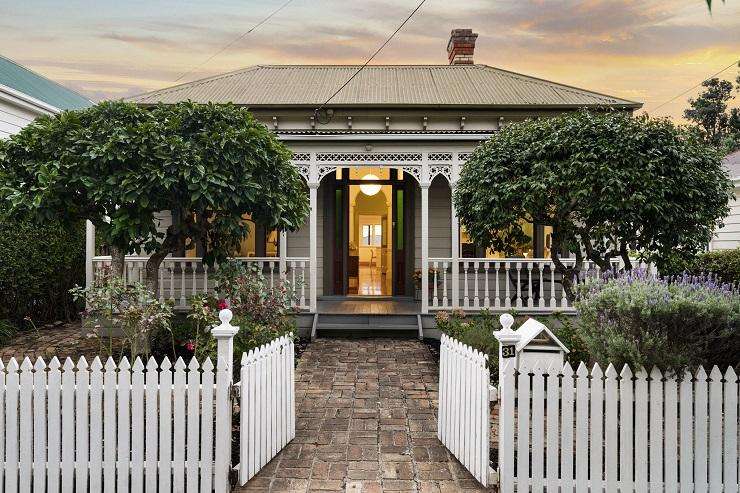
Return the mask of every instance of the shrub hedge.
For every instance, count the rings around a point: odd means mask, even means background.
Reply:
[[[77,284],[84,284],[84,223],[71,227],[64,227],[57,223],[37,224],[22,220],[10,220],[3,217],[0,210],[0,301],[0,319],[5,319],[19,327],[23,325],[24,318],[30,317],[34,323],[62,320],[71,320],[77,316],[79,308],[68,291]]]
[[[686,369],[696,370],[698,365],[736,366],[740,360],[740,293],[730,285],[719,283],[712,277],[684,275],[677,278],[652,278],[640,270],[619,274],[616,278],[592,279],[579,286],[576,304],[579,314],[576,330],[594,360],[605,365],[611,362],[618,368],[628,363],[633,369],[642,366],[649,369],[654,366],[680,373]]]
[[[703,253],[697,256],[691,264],[689,269],[692,274],[698,275],[711,273],[724,283],[736,284],[740,283],[740,248],[729,250],[719,250]]]

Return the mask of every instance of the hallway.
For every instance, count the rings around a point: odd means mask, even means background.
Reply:
[[[327,491],[372,492],[390,491],[435,492],[485,491],[449,453],[436,437],[436,417],[438,372],[437,363],[428,346],[418,340],[406,339],[319,339],[310,344],[300,360],[296,376],[297,436],[283,451],[240,491]]]

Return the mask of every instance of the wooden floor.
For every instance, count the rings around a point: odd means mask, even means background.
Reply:
[[[348,299],[326,300],[319,300],[317,309],[319,314],[362,314],[385,315],[401,315],[418,314],[421,310],[421,306],[420,302],[402,300],[366,298],[368,299]]]

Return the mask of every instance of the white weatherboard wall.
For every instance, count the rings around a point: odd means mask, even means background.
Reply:
[[[740,245],[740,201],[732,198],[729,202],[730,211],[727,217],[723,218],[724,225],[716,231],[710,245],[711,250],[728,249],[738,248]],[[735,197],[740,197],[740,187],[736,185],[734,191]]]
[[[604,491],[653,492],[738,492],[738,379],[731,367],[724,374],[715,365],[708,376],[704,368],[676,377],[653,368],[649,373],[643,369],[633,372],[627,365],[619,372],[610,364],[604,372],[597,364],[590,370],[582,363],[574,373],[570,365],[547,368],[537,365],[516,371],[513,364],[507,362],[502,370],[500,390],[499,476],[501,492],[526,491],[569,491],[598,492]]]
[[[0,139],[6,138],[17,133],[24,127],[30,123],[37,117],[41,115],[59,113],[58,109],[43,102],[4,85],[0,84]]]

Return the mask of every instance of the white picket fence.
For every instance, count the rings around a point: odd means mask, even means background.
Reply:
[[[472,474],[482,485],[487,486],[495,480],[495,474],[489,465],[490,449],[490,372],[487,366],[488,356],[443,334],[441,338],[440,361],[438,424],[438,438]]]
[[[540,367],[514,369],[512,362],[503,367],[500,391],[499,476],[501,493],[517,491],[640,492],[738,492],[738,377],[730,367],[724,374],[715,366],[709,375],[701,367],[693,374],[687,373],[679,379],[654,369],[649,374],[642,368],[634,374],[627,366],[620,373],[610,364],[604,373],[597,364],[589,371],[582,363],[574,373],[569,364],[561,368],[548,369]]]
[[[241,380],[239,384],[240,398],[240,463],[238,467],[240,482],[243,485],[265,466],[283,447],[295,437],[294,344],[290,338],[284,336],[248,353],[242,354]]]
[[[76,365],[68,358],[63,365],[54,357],[48,365],[40,358],[33,365],[27,357],[20,366],[14,358],[4,366],[0,364],[0,493],[75,492],[227,492],[230,488],[232,428],[232,387],[241,390],[240,443],[241,462],[236,467],[244,484],[295,436],[293,341],[284,336],[242,356],[240,383],[232,385],[233,337],[239,329],[230,325],[231,315],[227,309],[220,313],[222,324],[211,331],[218,342],[218,369],[207,358],[201,365],[193,358],[187,366],[180,357],[173,366],[166,357],[159,365],[153,358],[146,365],[137,357],[132,367],[124,357],[118,365],[110,358],[104,365],[97,357],[90,366],[83,357]]]
[[[225,369],[216,370],[209,359],[200,364],[193,358],[188,366],[179,358],[173,367],[166,357],[160,365],[152,358],[146,365],[137,357],[132,367],[125,358],[117,366],[111,358],[103,365],[98,357],[89,366],[84,357],[75,364],[68,358],[62,366],[56,357],[47,365],[40,357],[33,366],[27,357],[19,367],[15,359],[11,359],[0,375],[0,401],[4,418],[0,423],[4,452],[4,467],[0,472],[5,492],[107,491],[211,491],[214,487],[214,449],[220,446],[229,446],[230,436],[225,443],[218,443],[215,434],[216,412],[230,410],[227,378]]]

